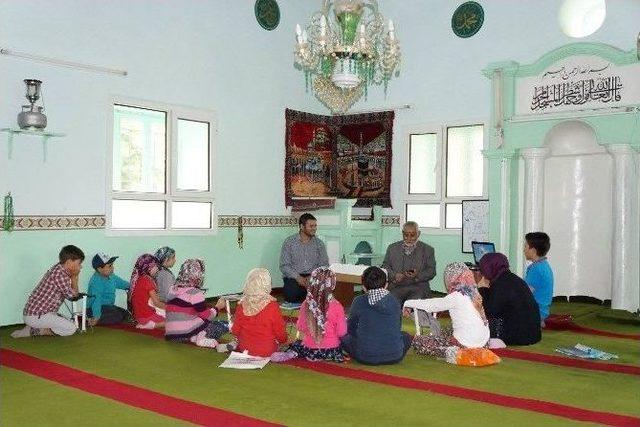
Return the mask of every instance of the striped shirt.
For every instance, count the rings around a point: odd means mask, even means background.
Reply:
[[[171,340],[187,340],[191,337],[206,329],[209,323],[209,320],[214,318],[217,314],[215,309],[206,306],[203,290],[193,287],[181,287],[173,286],[169,291],[166,309],[165,338]]]
[[[72,288],[71,274],[60,264],[56,264],[47,271],[29,297],[23,311],[23,315],[28,316],[38,316],[50,313],[57,313],[65,298],[71,297],[75,294]]]

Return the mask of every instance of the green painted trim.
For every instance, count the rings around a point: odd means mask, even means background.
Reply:
[[[493,73],[497,70],[501,70],[505,71],[512,70],[517,70],[519,66],[519,63],[514,61],[501,61],[499,62],[493,62],[489,64],[486,68],[481,71],[483,75],[490,79],[493,77]]]
[[[482,72],[486,77],[491,79],[494,71],[502,69],[505,76],[514,75],[517,77],[526,77],[539,74],[553,64],[568,57],[579,55],[585,55],[598,56],[611,62],[619,66],[633,64],[639,62],[636,50],[634,49],[627,51],[602,43],[595,43],[580,42],[565,45],[548,52],[532,63],[528,64],[522,65],[514,61],[503,61],[490,63]]]

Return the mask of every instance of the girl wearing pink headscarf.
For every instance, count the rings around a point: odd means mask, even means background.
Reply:
[[[455,346],[469,348],[480,348],[485,346],[489,339],[489,328],[482,304],[482,299],[476,287],[473,274],[463,262],[455,262],[448,265],[445,269],[443,278],[448,295],[443,298],[421,299],[409,300],[405,302],[404,308],[423,310],[430,313],[444,311],[449,311],[451,319],[451,328],[442,328],[440,335],[436,336],[427,336],[421,335],[416,337],[412,343],[417,353],[438,357],[444,357],[446,348],[450,346]]]

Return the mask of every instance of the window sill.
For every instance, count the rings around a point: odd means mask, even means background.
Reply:
[[[455,236],[461,236],[462,230],[460,229],[447,229],[435,228],[421,227],[420,229],[421,233],[425,234],[426,235],[437,235],[448,236],[446,235]]]
[[[126,237],[149,236],[214,236],[218,234],[218,227],[211,229],[175,229],[171,230],[163,229],[138,230],[130,229],[105,229],[106,236],[111,237]]]

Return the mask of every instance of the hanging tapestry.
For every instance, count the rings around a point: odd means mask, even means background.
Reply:
[[[394,111],[340,116],[325,116],[291,110],[287,109],[285,113],[286,123],[285,199],[287,206],[292,206],[294,210],[302,210],[333,207],[333,198],[357,198],[356,207],[369,207],[375,205],[390,207],[391,157]]]

